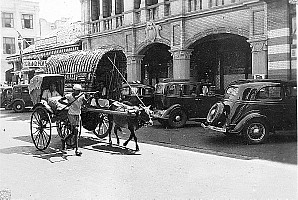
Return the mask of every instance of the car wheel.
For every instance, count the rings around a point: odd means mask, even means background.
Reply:
[[[179,128],[184,126],[186,122],[187,118],[187,117],[184,111],[180,109],[175,109],[177,110],[173,110],[170,114],[168,121],[169,126],[172,128]]]
[[[25,106],[23,102],[21,101],[17,101],[13,103],[13,110],[16,112],[23,112],[25,108]]]
[[[253,120],[249,120],[246,124],[243,131],[243,135],[246,140],[248,143],[249,144],[257,144],[262,143],[268,139],[269,133],[268,126],[264,120],[260,119],[251,119]]]
[[[224,108],[224,104],[219,102],[215,104],[210,108],[210,109],[207,116],[207,122],[210,124],[215,124],[219,120],[221,115],[223,114]]]

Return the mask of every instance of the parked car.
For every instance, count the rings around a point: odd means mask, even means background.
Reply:
[[[28,87],[28,84],[19,84],[21,85],[17,85],[13,86],[12,93],[12,99],[8,107],[12,108],[15,112],[23,112],[25,108],[26,107],[33,106],[33,102],[31,100]]]
[[[1,108],[3,108],[8,109],[8,105],[9,105],[12,98],[12,87],[1,87],[0,90],[1,94],[0,92],[1,100]]]
[[[282,130],[293,130],[297,131],[297,83],[294,81],[268,80],[243,80],[237,81],[229,85],[226,89],[223,101],[217,103],[213,105],[208,114],[206,123],[201,123],[203,127],[222,132],[227,135],[242,135],[249,144],[257,144],[266,141],[270,133]]]
[[[152,105],[150,106],[154,107],[154,88],[153,86],[137,83],[132,83],[130,84],[125,84],[122,86],[121,93],[121,100],[130,102],[133,105],[137,105],[141,104],[141,100],[146,106]]]
[[[210,85],[205,85],[199,82],[179,81],[169,81],[167,82],[163,82],[156,84],[154,97],[154,101],[156,106],[153,117],[159,121],[162,125],[167,126],[173,128],[179,128],[184,126],[187,121],[201,121],[205,120],[209,110],[214,103],[220,100],[223,96],[218,95],[211,91],[207,92],[208,87],[210,90]]]

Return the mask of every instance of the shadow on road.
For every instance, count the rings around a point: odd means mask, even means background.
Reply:
[[[61,151],[61,141],[59,135],[52,135],[52,137],[49,146],[45,150],[41,151],[36,149],[32,141],[31,136],[24,136],[14,137],[13,139],[19,140],[25,142],[31,143],[33,145],[28,145],[18,146],[0,149],[0,153],[5,154],[16,154],[27,155],[47,160],[52,163],[60,162],[63,161],[67,161],[69,156],[76,156],[73,154],[67,154],[68,150],[72,150],[74,148],[67,148],[66,154]],[[134,150],[127,148],[115,145],[109,145],[106,141],[106,139],[97,139],[90,137],[80,137],[79,147],[84,149],[89,150],[117,155],[139,155]]]

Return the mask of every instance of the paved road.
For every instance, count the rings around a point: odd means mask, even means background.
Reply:
[[[136,153],[120,146],[108,146],[105,139],[101,140],[86,132],[83,133],[81,142],[83,157],[75,157],[73,150],[69,150],[66,155],[59,152],[60,144],[60,139],[54,135],[49,148],[43,152],[36,150],[31,141],[29,133],[29,117],[30,113],[14,114],[5,111],[0,114],[1,131],[0,150],[0,197],[9,193],[13,199],[297,199],[297,165],[253,159],[241,159],[241,157],[222,156],[198,151],[190,151],[143,143],[141,138],[139,143],[141,151]],[[143,129],[147,131],[138,133],[139,138],[143,137],[149,129]],[[165,130],[175,136],[175,130]],[[134,142],[128,144],[128,148],[134,148]],[[162,128],[156,127],[157,131],[152,131],[152,135]],[[160,138],[167,139],[162,133]],[[124,133],[123,138],[128,137]],[[173,136],[172,141],[177,140]]]

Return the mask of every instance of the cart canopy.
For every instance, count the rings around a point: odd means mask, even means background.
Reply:
[[[39,103],[41,98],[42,93],[45,89],[49,89],[49,88],[51,84],[55,84],[57,89],[57,91],[62,97],[64,94],[64,76],[59,74],[41,74],[39,75],[35,75],[30,81],[30,82],[29,86],[28,86],[31,99],[34,105],[37,103]]]

